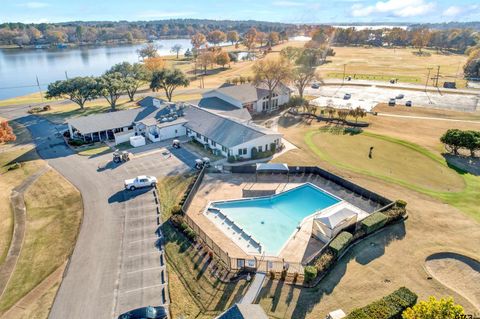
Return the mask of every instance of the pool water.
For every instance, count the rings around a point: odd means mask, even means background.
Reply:
[[[211,206],[218,209],[237,225],[262,245],[264,253],[269,256],[277,256],[280,252],[282,248],[304,218],[309,216],[316,212],[331,206],[342,200],[329,194],[312,184],[307,183],[282,193],[266,197],[218,202],[214,202]]]

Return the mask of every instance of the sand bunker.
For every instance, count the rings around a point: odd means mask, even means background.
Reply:
[[[454,253],[447,252],[443,252],[429,256],[426,260],[426,267],[428,272],[436,279],[444,285],[461,295],[472,303],[476,308],[480,310],[480,262],[466,256]]]

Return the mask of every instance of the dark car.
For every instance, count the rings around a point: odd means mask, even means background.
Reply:
[[[320,88],[320,84],[318,83],[313,83],[311,86],[311,88],[315,89],[319,89]]]
[[[408,107],[412,107],[412,101],[408,100],[410,101],[406,101],[405,106]]]
[[[396,97],[396,99],[403,99],[404,98],[404,94],[398,94]]]
[[[344,100],[347,100],[351,98],[351,94],[347,93],[344,95]]]
[[[120,315],[117,319],[165,319],[167,318],[167,314],[165,308],[161,306],[156,307],[150,306],[146,306],[148,307],[144,307],[132,310]]]
[[[395,106],[396,102],[396,99],[392,98],[389,100],[389,101],[388,105],[391,106]]]

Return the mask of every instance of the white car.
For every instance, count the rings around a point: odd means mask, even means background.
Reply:
[[[155,187],[157,183],[157,178],[152,176],[148,176],[142,175],[144,176],[137,176],[136,178],[132,179],[128,179],[124,181],[124,185],[125,189],[133,191],[134,190],[138,188],[149,187]]]

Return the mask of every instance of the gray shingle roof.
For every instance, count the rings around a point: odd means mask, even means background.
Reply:
[[[156,120],[170,113],[169,105],[165,104],[159,108],[152,106],[113,112],[98,114],[82,117],[78,117],[70,119],[67,121],[70,125],[78,130],[82,134],[86,134],[129,126],[136,122],[144,121],[151,125],[155,124]]]
[[[209,97],[207,98],[203,98],[198,101],[199,102],[194,103],[200,107],[209,109],[213,110],[224,111],[229,111],[238,109],[238,107],[227,102],[217,97]]]
[[[184,126],[226,147],[233,147],[247,142],[254,139],[264,136],[269,133],[274,133],[249,125],[243,124],[231,118],[225,117],[195,106],[190,106],[185,111],[185,116],[188,121]]]
[[[219,92],[223,94],[227,95],[243,103],[248,103],[257,101],[264,97],[268,96],[269,92],[266,86],[262,84],[256,86],[247,82],[246,84],[223,86],[209,92]],[[288,87],[281,83],[279,83],[274,91],[278,94],[287,94],[291,91]]]

